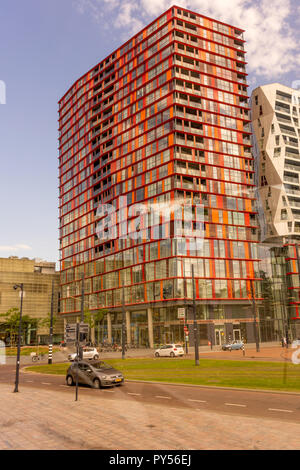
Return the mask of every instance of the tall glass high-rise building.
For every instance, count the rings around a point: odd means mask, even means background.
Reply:
[[[269,259],[272,269],[271,276],[268,277],[268,283],[273,286],[275,300],[274,315],[281,316],[287,325],[285,329],[291,338],[296,338],[300,337],[300,233],[300,154],[299,150],[300,138],[300,91],[278,83],[273,83],[257,87],[252,93],[251,99],[252,121],[254,137],[254,153],[256,168],[256,180],[260,205],[260,232],[262,244],[261,248],[262,258]]]
[[[253,313],[253,299],[259,299],[257,241],[253,170],[250,139],[249,116],[243,30],[177,7],[173,7],[158,18],[75,82],[59,103],[59,118],[61,286],[61,311],[69,320],[79,315],[81,307],[81,278],[85,276],[85,305],[91,312],[106,308],[105,318],[99,327],[100,340],[120,341],[123,295],[126,312],[127,342],[142,345],[184,340],[183,322],[190,324],[193,293],[192,268],[194,264],[196,310],[200,344],[219,344],[226,340],[244,338],[254,342]]]

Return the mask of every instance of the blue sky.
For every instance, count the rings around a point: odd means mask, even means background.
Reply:
[[[58,260],[58,219],[57,102],[77,78],[119,46],[123,42],[174,3],[168,0],[25,0],[2,0],[0,14],[0,80],[6,83],[6,105],[0,104],[1,206],[0,257],[17,256],[37,257],[53,261]],[[175,3],[201,13],[246,29],[250,82],[252,87],[277,81],[290,86],[293,80],[300,79],[299,37],[300,23],[300,9],[298,0],[273,0],[272,4],[266,0],[183,0]]]

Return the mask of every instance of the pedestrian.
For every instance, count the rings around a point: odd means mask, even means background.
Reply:
[[[281,340],[282,348],[284,348],[284,338],[283,336]]]

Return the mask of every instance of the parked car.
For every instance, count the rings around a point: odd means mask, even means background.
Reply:
[[[83,359],[87,359],[98,360],[99,358],[99,354],[97,348],[85,347],[83,349]],[[77,357],[77,353],[73,353],[68,355],[68,360],[71,361],[75,361],[76,357]]]
[[[181,344],[167,344],[155,350],[155,357],[159,357],[168,356],[168,357],[183,356],[184,354],[184,350]]]
[[[243,349],[244,345],[245,344],[241,341],[237,341],[237,340],[230,343],[227,343],[222,345],[222,350],[230,350],[228,351],[234,350],[238,350]]]
[[[291,348],[295,349],[299,347],[300,347],[300,340],[299,338],[297,339],[293,341],[292,340]]]
[[[103,361],[92,362],[84,361],[80,361],[77,363],[72,363],[68,369],[66,375],[66,381],[67,385],[71,386],[76,383],[77,370],[78,372],[78,383],[83,384],[89,385],[93,387],[98,389],[103,387],[112,386],[121,386],[124,382],[124,378],[122,373]],[[78,363],[78,369],[76,368]]]

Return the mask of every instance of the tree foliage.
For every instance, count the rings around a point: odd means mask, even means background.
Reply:
[[[14,344],[19,331],[20,315],[20,310],[17,308],[11,308],[4,314],[0,314],[0,321],[4,326],[4,330],[9,333],[10,339],[11,344]],[[27,330],[29,326],[33,324],[37,324],[38,320],[27,315],[22,315],[22,330],[23,332]]]
[[[49,312],[46,317],[38,319],[38,323],[40,327],[46,327],[49,329],[50,329],[51,321],[51,315]],[[53,315],[53,319],[52,323],[53,327],[53,329],[55,325],[58,320],[57,316],[55,315]]]
[[[93,328],[95,327],[97,323],[101,322],[104,318],[105,314],[109,311],[106,309],[100,309],[96,312],[91,312],[87,307],[84,312],[84,321],[91,327],[89,328]]]
[[[84,311],[84,321],[89,325],[90,329],[95,328],[95,326],[103,321],[105,316],[109,311],[109,310],[102,308],[104,309],[100,309],[96,312],[91,312],[87,307]]]

